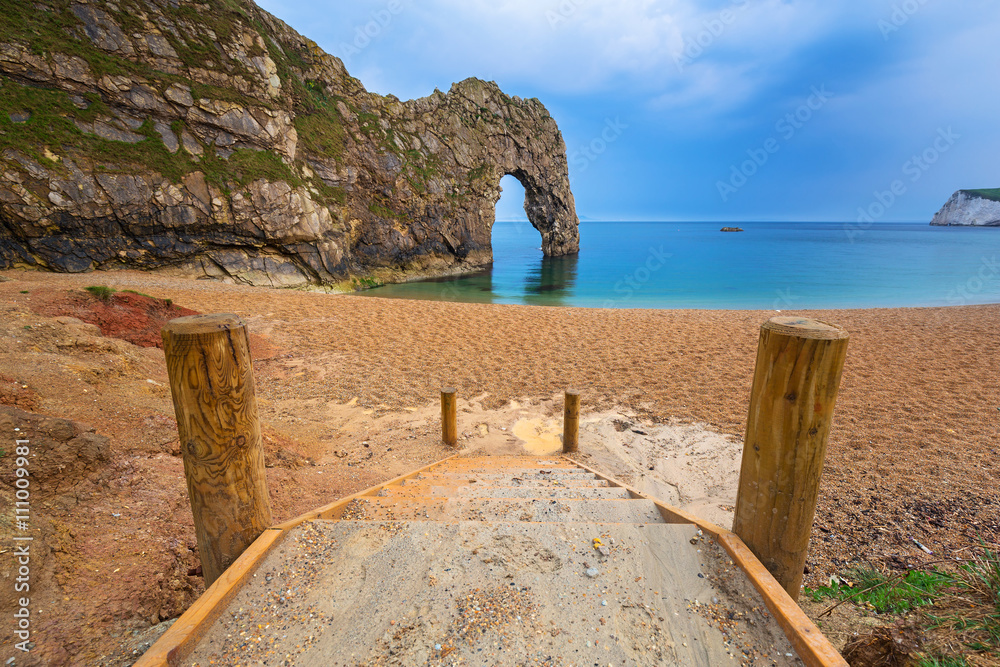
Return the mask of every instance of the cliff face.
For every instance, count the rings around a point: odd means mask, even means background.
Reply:
[[[569,184],[565,145],[556,124],[539,101],[507,96],[495,84],[469,79],[425,98],[405,102],[367,92],[342,64],[276,18],[244,0],[45,0],[3,3],[5,15],[0,25],[0,267],[25,266],[72,272],[121,267],[156,269],[270,285],[330,284],[360,277],[365,282],[471,270],[492,262],[490,238],[501,177],[511,173],[526,187],[525,209],[548,255],[571,254],[579,248],[578,221]]]
[[[1000,226],[1000,190],[992,191],[960,190],[955,193],[934,217],[930,224],[935,225]]]

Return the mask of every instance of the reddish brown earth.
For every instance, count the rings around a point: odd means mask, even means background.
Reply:
[[[86,292],[68,292],[61,296],[53,293],[52,298],[32,304],[34,312],[48,317],[71,316],[98,327],[103,335],[124,340],[138,346],[162,348],[161,328],[170,319],[198,314],[193,310],[174,305],[170,302],[131,292],[114,292],[105,300]]]
[[[250,327],[274,517],[282,520],[445,456],[434,423],[391,422],[396,416],[432,404],[441,385],[457,386],[461,398],[481,395],[485,409],[527,398],[549,397],[570,385],[584,390],[583,412],[616,407],[659,422],[675,417],[742,437],[759,326],[774,313],[763,311],[617,311],[401,301],[274,290],[168,278],[136,272],[77,275],[6,271],[0,286],[0,402],[85,423],[110,438],[110,475],[33,510],[51,550],[39,575],[37,664],[122,665],[153,623],[177,616],[202,590],[162,351],[103,336],[97,328],[48,315],[88,297],[81,288],[97,283],[144,292],[200,312],[234,312]],[[803,314],[843,325],[852,335],[832,433],[808,564],[810,585],[858,563],[891,570],[965,553],[981,540],[1000,542],[1000,382],[1000,305],[950,308],[821,311]],[[9,589],[0,594],[0,612],[6,613]],[[936,553],[928,556],[913,543],[913,537]],[[0,645],[5,661],[10,643]]]

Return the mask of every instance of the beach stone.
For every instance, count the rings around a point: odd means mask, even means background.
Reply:
[[[585,573],[588,577],[593,578],[597,577],[600,571],[596,568],[591,567],[586,570]]]

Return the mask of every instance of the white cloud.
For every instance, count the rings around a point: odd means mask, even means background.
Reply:
[[[432,71],[444,73],[453,81],[472,75],[518,82],[542,90],[579,95],[622,89],[652,97],[662,95],[661,104],[675,97],[687,105],[704,101],[714,105],[712,98],[748,87],[744,77],[754,69],[760,70],[750,84],[767,81],[766,73],[803,47],[863,16],[874,26],[869,9],[845,9],[842,5],[818,0],[731,0],[709,8],[693,0],[624,0],[614,3],[591,0],[432,0],[406,6],[396,37],[421,30],[423,38],[395,44]],[[698,80],[706,75],[716,83]]]

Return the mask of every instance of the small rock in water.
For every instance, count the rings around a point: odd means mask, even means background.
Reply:
[[[596,577],[599,573],[599,569],[592,567],[586,570],[585,573],[588,577],[592,578]]]

